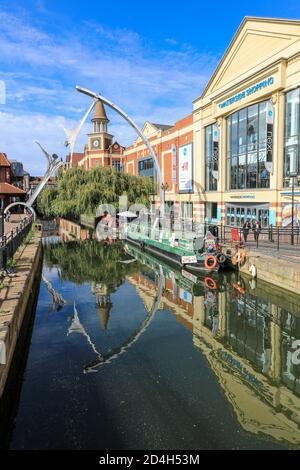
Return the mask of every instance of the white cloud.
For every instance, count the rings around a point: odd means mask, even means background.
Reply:
[[[6,152],[9,157],[23,160],[29,170],[33,173],[42,171],[38,149],[31,143],[35,140],[40,140],[50,151],[65,156],[65,148],[59,146],[65,140],[60,126],[75,124],[89,104],[89,100],[75,91],[76,84],[102,93],[125,110],[141,127],[145,120],[163,123],[172,123],[191,112],[192,108],[192,99],[198,96],[216,63],[216,58],[207,54],[202,54],[187,44],[177,45],[172,38],[165,41],[172,46],[172,50],[163,47],[158,50],[151,43],[134,32],[119,28],[113,30],[101,24],[86,22],[73,28],[61,29],[61,33],[54,35],[41,30],[34,26],[34,21],[26,16],[26,20],[4,12],[0,12],[0,21],[2,26],[0,34],[0,53],[2,65],[0,79],[5,82],[7,94],[6,105],[0,105],[0,151]],[[111,129],[118,141],[124,145],[130,144],[134,136],[129,128],[115,115],[110,112]],[[76,150],[81,151],[86,138],[82,132]]]

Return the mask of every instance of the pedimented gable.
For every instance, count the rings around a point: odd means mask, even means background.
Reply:
[[[143,126],[142,131],[143,134],[148,138],[156,134],[159,130],[157,127],[150,122],[148,121],[146,121]],[[134,143],[138,143],[142,141],[142,140],[139,136]]]
[[[252,18],[245,18],[219,64],[202,95],[202,99],[205,96],[227,87],[234,80],[241,80],[249,73],[254,72],[257,67],[261,68],[278,59],[283,58],[287,58],[300,51],[300,21],[294,21],[270,19]]]

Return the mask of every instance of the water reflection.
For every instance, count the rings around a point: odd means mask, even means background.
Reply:
[[[181,290],[182,273],[168,272],[163,300],[173,312],[181,318],[186,326],[193,331],[193,343],[206,357],[217,378],[239,421],[245,430],[258,435],[266,435],[280,441],[299,445],[300,441],[300,382],[300,365],[292,362],[294,351],[292,347],[295,340],[300,339],[300,307],[298,298],[272,287],[251,281],[246,278],[238,278],[236,273],[220,276],[216,288],[208,288],[205,280],[203,289],[199,280],[191,286],[184,286],[188,293],[183,298]],[[140,252],[139,259],[154,268],[155,260]],[[139,275],[136,284],[149,286],[149,279]],[[288,302],[291,311],[287,311],[284,307]],[[172,285],[175,277],[177,282],[177,289]],[[274,298],[278,299],[278,304],[274,303]]]

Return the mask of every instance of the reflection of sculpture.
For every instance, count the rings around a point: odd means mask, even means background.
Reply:
[[[48,290],[52,297],[52,306],[53,310],[55,307],[58,311],[59,310],[61,309],[63,305],[67,303],[66,301],[61,294],[58,293],[53,287],[49,280],[42,274],[42,279],[46,286]]]
[[[96,372],[97,368],[116,359],[133,345],[145,331],[153,319],[159,305],[164,285],[164,278],[162,268],[160,268],[160,277],[158,289],[153,301],[152,307],[147,314],[146,317],[140,325],[129,337],[125,342],[108,353],[104,354],[99,353],[80,321],[77,309],[74,302],[74,313],[71,326],[68,331],[68,335],[75,332],[80,333],[86,337],[88,342],[97,356],[96,360],[84,369],[84,373],[91,372]]]
[[[160,267],[160,277],[158,289],[153,302],[152,307],[144,320],[140,325],[126,341],[121,345],[113,349],[110,353],[102,355],[100,359],[95,361],[91,364],[84,368],[84,372],[94,372],[98,367],[110,362],[118,357],[129,349],[139,338],[145,331],[153,319],[155,314],[158,309],[164,285],[164,278],[161,266]]]
[[[86,337],[88,343],[92,348],[95,353],[98,357],[102,357],[102,356],[97,350],[89,335],[87,334],[85,329],[81,323],[79,318],[78,311],[77,312],[75,301],[74,302],[74,312],[71,324],[68,330],[67,336],[68,334],[68,336],[73,333],[77,333],[81,334]]]

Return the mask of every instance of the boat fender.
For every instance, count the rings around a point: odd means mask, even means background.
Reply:
[[[252,277],[252,278],[256,278],[257,274],[256,266],[253,264],[251,264],[250,268],[249,266],[249,271]]]
[[[217,258],[213,255],[207,255],[205,258],[204,264],[206,269],[214,269],[216,267],[217,263]]]
[[[146,242],[142,241],[141,240],[140,245],[141,250],[144,250],[145,248],[145,243]]]
[[[241,251],[238,252],[233,256],[231,260],[233,265],[239,264],[244,262],[245,258],[245,252]]]
[[[218,262],[221,264],[224,264],[226,262],[226,258],[225,254],[221,253],[217,255]]]

